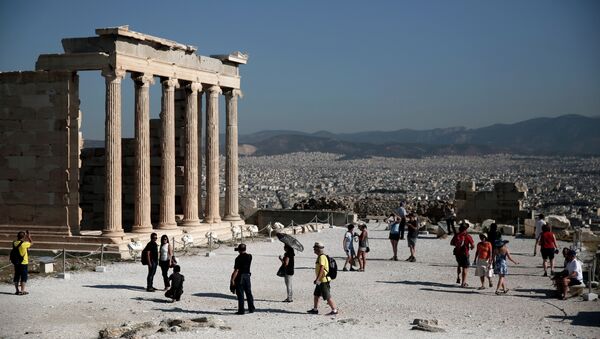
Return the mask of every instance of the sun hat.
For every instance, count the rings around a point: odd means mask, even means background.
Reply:
[[[242,243],[240,243],[235,249],[234,247],[234,251],[236,251],[241,252],[246,251],[246,245]]]
[[[313,248],[320,248],[320,249],[324,248],[324,245],[320,242],[315,242],[313,246]]]

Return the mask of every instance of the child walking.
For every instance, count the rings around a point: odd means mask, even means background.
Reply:
[[[507,294],[509,290],[506,286],[506,276],[508,273],[508,264],[507,260],[509,260],[515,264],[520,264],[512,258],[508,249],[506,245],[509,242],[506,240],[498,240],[495,244],[496,249],[494,273],[499,275],[499,278],[495,294],[498,295],[501,293]],[[502,291],[499,290],[502,286]]]

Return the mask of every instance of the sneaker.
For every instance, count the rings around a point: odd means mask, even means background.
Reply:
[[[338,310],[336,309],[334,310],[333,310],[325,315],[329,316],[336,315],[338,314]]]
[[[249,309],[248,312],[249,313],[254,313],[255,312],[255,308],[251,308],[253,309]]]
[[[239,315],[243,315],[246,313],[243,311],[238,311],[234,314]]]
[[[146,291],[149,292],[155,292],[156,290],[156,289],[152,287],[150,287],[146,288]]]
[[[312,314],[318,314],[318,310],[316,309],[311,309],[307,311],[307,313]]]

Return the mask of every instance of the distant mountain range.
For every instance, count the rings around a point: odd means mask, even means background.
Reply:
[[[529,155],[572,155],[583,156],[600,155],[600,117],[589,117],[577,115],[566,115],[553,118],[536,118],[512,124],[497,124],[482,128],[470,129],[463,127],[440,128],[428,130],[401,129],[394,131],[376,131],[338,134],[325,131],[310,133],[288,130],[268,130],[239,136],[240,153],[247,155],[272,155],[299,152],[322,152],[343,154],[348,158],[360,158],[378,156],[415,158],[434,155],[480,155],[502,153]],[[93,140],[85,140],[85,147],[103,147],[103,141]],[[222,134],[220,143],[223,152],[225,136]]]
[[[386,156],[393,157],[419,157],[431,155],[479,155],[499,153],[509,153],[529,155],[600,155],[600,117],[588,117],[577,115],[566,115],[554,118],[536,118],[512,124],[497,124],[482,128],[470,129],[463,127],[442,128],[427,130],[402,129],[394,131],[378,131],[336,134],[326,131],[311,133],[281,130],[269,130],[240,136],[239,140],[240,144],[250,145],[248,153],[255,155],[270,155],[297,152],[326,152],[344,154],[348,157]]]

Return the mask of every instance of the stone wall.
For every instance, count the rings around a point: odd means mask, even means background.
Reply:
[[[524,218],[528,217],[528,213],[522,209],[522,201],[525,197],[527,190],[526,185],[521,183],[495,183],[493,191],[475,191],[475,182],[458,182],[455,197],[455,207],[458,219],[467,219],[472,222],[481,222],[486,219],[493,219],[500,223],[516,223],[517,218]]]
[[[0,224],[21,225],[64,226],[67,231],[72,226],[71,232],[78,234],[79,217],[78,176],[80,142],[79,125],[78,76],[69,72],[33,72],[0,72]]]
[[[88,230],[101,230],[104,223],[104,199],[105,171],[104,148],[87,148],[82,151],[81,185],[80,190],[82,215],[81,228]],[[134,220],[134,212],[135,156],[135,138],[123,138],[122,143],[122,200],[123,204],[122,215],[123,230],[130,231]],[[184,186],[184,175],[185,137],[184,128],[185,96],[182,88],[176,91],[175,112],[176,145],[176,214],[183,214],[181,203]],[[158,224],[160,205],[161,145],[161,119],[150,119],[151,187],[151,220],[153,224]]]

